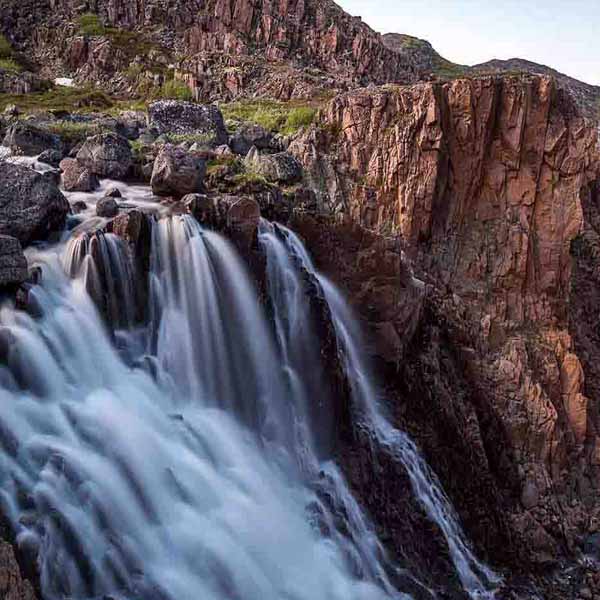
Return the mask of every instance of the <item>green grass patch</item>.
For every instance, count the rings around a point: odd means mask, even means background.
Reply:
[[[166,133],[161,136],[167,143],[176,144],[187,143],[192,144],[196,143],[200,145],[212,143],[214,136],[210,134],[197,133],[185,134],[178,134]]]
[[[18,73],[22,71],[21,65],[17,63],[14,59],[10,58],[0,58],[0,69],[14,73]]]
[[[251,171],[247,171],[242,173],[236,174],[232,179],[232,184],[237,187],[242,187],[255,184],[256,185],[266,186],[270,185],[265,177],[257,173]]]
[[[226,155],[224,156],[219,156],[209,160],[207,164],[207,175],[209,175],[220,173],[224,171],[231,172],[238,174],[242,172],[244,168],[243,164],[240,158],[232,155]]]
[[[91,13],[87,13],[79,16],[77,20],[80,34],[95,37],[106,37],[110,39],[114,47],[123,51],[128,57],[132,59],[136,56],[147,56],[152,50],[161,49],[163,54],[168,54],[167,50],[149,40],[140,32],[105,26],[101,21],[98,15]],[[157,64],[156,68],[161,68]]]
[[[166,99],[171,99],[189,101],[193,100],[193,94],[189,87],[182,81],[174,79],[169,79],[163,84],[158,92],[158,97]]]
[[[273,133],[293,134],[301,128],[311,124],[316,114],[318,105],[302,104],[295,102],[284,103],[265,100],[245,101],[228,104],[221,107],[224,116],[227,121],[237,121],[254,123]]]
[[[4,35],[0,33],[0,59],[9,59],[14,57],[14,51],[9,41]]]
[[[43,129],[57,135],[62,139],[69,144],[75,144],[88,138],[89,137],[109,131],[109,129],[96,123],[65,121],[58,121],[42,125]]]
[[[308,127],[313,123],[317,112],[316,108],[304,106],[306,107],[299,107],[291,109],[287,116],[285,123],[283,127],[282,133],[287,134],[291,134],[303,128]]]
[[[111,97],[101,91],[88,88],[72,88],[58,86],[50,88],[46,91],[20,95],[0,94],[0,109],[4,109],[9,104],[16,104],[23,113],[53,110],[76,112],[84,112],[105,111],[114,106],[115,102]]]
[[[91,36],[102,36],[106,34],[106,29],[99,17],[99,16],[93,13],[86,13],[79,16],[77,20],[79,27],[80,34]]]

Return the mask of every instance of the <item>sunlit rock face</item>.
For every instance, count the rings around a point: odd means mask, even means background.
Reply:
[[[436,330],[450,336],[444,343],[453,345],[480,404],[474,413],[481,422],[470,433],[474,442],[483,434],[482,457],[499,451],[487,450],[481,405],[503,430],[515,467],[512,489],[507,491],[507,504],[516,500],[513,526],[519,534],[535,536],[536,560],[546,561],[557,551],[534,519],[551,531],[553,519],[561,518],[572,541],[584,527],[585,512],[580,501],[593,498],[597,481],[597,416],[590,397],[595,387],[593,366],[586,386],[586,366],[593,325],[581,325],[572,314],[581,301],[575,290],[584,285],[582,273],[590,269],[594,246],[597,191],[593,183],[599,169],[596,125],[579,116],[570,98],[558,89],[551,77],[522,77],[480,79],[352,92],[331,100],[312,129],[290,147],[303,162],[323,207],[346,216],[350,221],[392,237],[408,256],[418,278],[432,284],[436,293],[428,295]],[[389,340],[396,338],[396,361],[402,366],[404,346],[401,329],[389,330],[384,357],[390,361]],[[560,516],[551,508],[558,496],[573,501],[572,508]]]
[[[0,21],[0,28],[39,62],[44,71],[56,77],[74,77],[76,82],[102,81],[105,88],[131,94],[141,82],[158,83],[147,78],[143,71],[163,72],[170,64],[178,64],[181,76],[197,98],[222,99],[228,97],[259,95],[282,99],[309,98],[369,83],[406,82],[416,81],[418,70],[410,56],[390,50],[378,35],[358,18],[350,16],[330,0],[259,1],[239,0],[181,0],[167,5],[159,0],[147,0],[143,2],[102,0],[85,5],[67,0],[45,0],[33,3],[27,17],[14,0],[9,0]],[[78,16],[91,12],[97,14],[101,24],[124,31],[135,30],[136,34],[125,46],[109,35],[85,36],[78,24]],[[132,61],[141,66],[133,82],[129,70]]]

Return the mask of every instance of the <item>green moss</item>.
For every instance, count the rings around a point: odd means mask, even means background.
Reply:
[[[159,96],[162,98],[190,101],[194,98],[193,97],[192,93],[188,86],[182,81],[174,79],[169,79],[160,87]]]
[[[11,72],[17,73],[21,71],[22,69],[21,65],[17,63],[14,59],[10,58],[0,58],[0,69]]]
[[[20,95],[0,94],[0,110],[11,104],[15,104],[24,112],[34,112],[50,110],[56,110],[89,112],[106,110],[114,106],[114,100],[109,96],[101,91],[88,88],[71,88],[58,86],[50,88],[46,91]]]
[[[212,143],[214,136],[210,134],[197,133],[189,134],[177,134],[167,133],[161,137],[168,143],[175,144],[188,143],[192,144],[196,143],[200,145]]]
[[[275,133],[293,134],[302,127],[307,126],[313,121],[318,105],[302,104],[295,102],[284,103],[265,100],[258,101],[246,101],[233,103],[222,106],[221,109],[226,120],[233,121],[250,122],[261,126],[268,131]]]
[[[65,121],[57,121],[57,122],[45,124],[42,128],[59,136],[66,142],[70,144],[75,144],[91,136],[99,134],[110,130],[96,123]]]
[[[287,134],[292,134],[301,129],[309,126],[313,123],[318,109],[311,107],[298,107],[292,109],[288,114],[283,128],[282,133]]]
[[[14,52],[12,47],[9,41],[4,35],[0,33],[0,59],[8,59],[13,58]]]
[[[79,16],[77,20],[79,26],[79,30],[81,34],[92,36],[100,36],[105,35],[106,29],[96,14],[90,13],[86,13]]]
[[[244,170],[244,165],[238,156],[227,155],[225,156],[218,156],[209,160],[206,166],[206,174],[210,176],[222,172],[238,174]]]
[[[238,187],[241,187],[253,184],[257,184],[263,186],[268,186],[269,183],[265,177],[256,173],[251,171],[241,173],[237,174],[232,178],[232,184]]]

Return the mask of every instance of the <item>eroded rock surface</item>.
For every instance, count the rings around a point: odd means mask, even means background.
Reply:
[[[415,430],[431,462],[443,476],[468,524],[483,523],[484,506],[478,513],[477,490],[465,490],[465,480],[495,479],[501,501],[495,504],[511,537],[520,540],[528,559],[544,564],[575,547],[588,526],[589,503],[596,505],[598,450],[598,414],[588,392],[595,389],[595,377],[586,385],[586,365],[595,354],[595,325],[582,325],[568,314],[583,301],[573,296],[573,283],[595,289],[594,279],[573,276],[592,270],[596,235],[585,214],[596,214],[597,187],[589,188],[598,173],[597,134],[594,125],[579,116],[573,104],[548,77],[508,77],[364,90],[343,95],[330,102],[311,131],[291,145],[291,150],[302,160],[312,183],[320,192],[321,208],[345,214],[353,222],[396,240],[415,274],[427,286],[426,317],[417,328],[422,342],[415,345],[393,321],[380,325],[382,309],[364,310],[381,336],[377,351],[384,364],[395,365],[399,376],[386,376],[400,418]],[[459,462],[459,436],[466,436],[475,472],[456,480],[453,471]],[[426,432],[432,409],[440,412],[435,441]],[[578,248],[580,258],[574,271],[571,248]],[[444,373],[452,364],[457,376],[448,379]],[[363,303],[354,290],[351,295],[359,306]],[[399,290],[398,283],[390,282],[390,290]],[[429,364],[418,384],[423,364]],[[430,404],[420,404],[426,393]]]
[[[55,184],[49,179],[27,167],[0,161],[0,234],[12,236],[16,238],[24,245],[36,240],[45,239],[51,232],[61,230],[70,209],[66,199]]]
[[[88,138],[82,145],[77,154],[77,161],[95,175],[115,179],[124,179],[128,174],[132,165],[132,157],[131,148],[126,138],[113,133],[106,133]]]

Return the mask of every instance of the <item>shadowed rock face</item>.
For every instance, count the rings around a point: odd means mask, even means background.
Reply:
[[[322,207],[342,213],[351,220],[398,241],[416,275],[426,283],[425,317],[418,321],[419,343],[410,338],[392,317],[384,320],[373,289],[367,302],[353,290],[351,296],[377,332],[386,331],[377,348],[391,395],[397,399],[398,417],[413,427],[435,469],[443,474],[466,521],[476,525],[477,500],[468,500],[464,482],[474,477],[466,474],[474,464],[481,480],[495,479],[504,498],[497,505],[513,537],[530,550],[528,558],[542,564],[556,557],[562,548],[574,549],[596,505],[598,451],[595,367],[591,366],[597,351],[594,319],[596,230],[598,157],[596,128],[577,115],[572,104],[548,77],[462,79],[448,84],[363,90],[343,95],[330,102],[311,131],[290,148],[300,158],[321,195]],[[455,478],[463,435],[472,458],[463,460],[464,477]],[[586,300],[572,293],[584,288]]]

